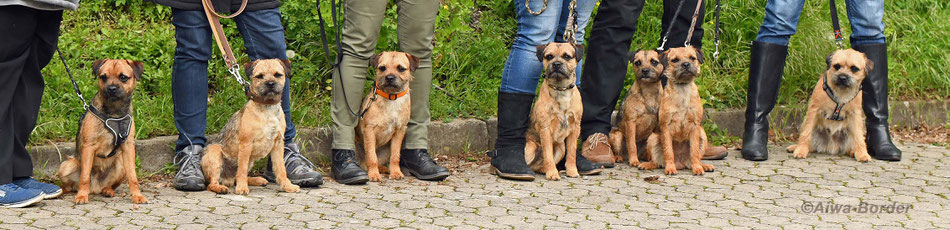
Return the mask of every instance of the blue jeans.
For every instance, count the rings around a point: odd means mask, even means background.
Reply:
[[[546,10],[539,15],[531,15],[525,7],[525,0],[514,0],[518,27],[517,35],[514,41],[504,67],[499,91],[509,93],[523,93],[534,94],[543,68],[536,54],[537,46],[553,42],[564,42],[563,33],[566,29],[570,0],[549,0]],[[576,6],[577,14],[577,30],[574,35],[577,44],[583,44],[586,26],[597,0],[577,0]],[[544,4],[544,0],[530,0],[531,11],[539,11]],[[582,63],[578,63],[576,70],[577,80],[580,81]]]
[[[845,0],[848,18],[851,24],[852,34],[850,35],[851,45],[861,45],[885,43],[883,16],[884,16],[884,0],[868,0],[864,1],[852,0]],[[757,36],[756,41],[782,45],[787,45],[791,35],[795,34],[796,30],[805,0],[768,0],[765,10],[766,14]],[[829,33],[832,33],[829,27]]]
[[[211,57],[213,39],[210,27],[203,11],[180,10],[172,8],[172,22],[176,29],[176,46],[172,71],[172,92],[174,107],[174,119],[179,135],[176,145],[176,151],[193,144],[204,146],[208,140],[205,136],[208,90],[208,61]],[[275,8],[266,10],[246,11],[234,19],[243,38],[245,47],[250,60],[267,59],[286,59],[286,45],[279,10]],[[283,93],[282,106],[286,121],[285,143],[291,143],[296,134],[295,127],[291,121],[290,112],[289,78],[288,77]],[[225,113],[219,116],[230,116]]]

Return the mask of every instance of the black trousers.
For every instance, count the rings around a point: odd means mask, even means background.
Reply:
[[[611,128],[611,115],[617,104],[619,96],[623,89],[623,85],[627,70],[627,60],[626,55],[630,48],[632,38],[636,32],[637,22],[645,2],[644,0],[602,0],[594,20],[586,49],[587,55],[581,78],[580,91],[584,109],[581,126],[582,130],[581,139],[584,140],[593,133],[608,133]],[[674,16],[677,6],[681,0],[663,0],[664,10],[662,21],[662,33],[656,35],[659,40],[657,46],[662,42],[662,37],[670,23],[674,23],[665,48],[683,47],[696,6],[697,0],[685,0],[679,14]],[[705,11],[702,6],[690,44],[700,49],[703,34],[702,23]],[[655,47],[641,47],[641,49],[651,49]]]
[[[36,124],[44,87],[44,80],[40,70],[50,62],[58,40],[59,28],[62,18],[62,11],[44,11],[21,6],[0,6],[0,54],[0,184],[10,183],[13,179],[32,176],[33,166],[31,158],[26,148],[30,135]]]

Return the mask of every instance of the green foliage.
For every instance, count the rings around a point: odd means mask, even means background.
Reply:
[[[84,95],[91,99],[97,87],[91,76],[91,62],[103,58],[118,58],[138,60],[145,62],[145,75],[137,87],[134,102],[137,138],[176,134],[170,85],[175,42],[170,8],[149,3],[118,0],[114,1],[84,1],[78,10],[65,13],[59,45]],[[517,28],[511,0],[481,0],[476,7],[472,1],[442,1],[437,21],[433,59],[434,85],[430,98],[433,119],[446,120],[458,117],[487,117],[495,114],[497,89],[506,57]],[[907,1],[886,1],[886,34],[889,45],[889,62],[892,98],[904,100],[923,99],[943,99],[950,95],[950,76],[946,73],[950,64],[950,44],[943,38],[950,37],[950,2],[938,0],[911,0]],[[296,54],[293,58],[292,99],[292,119],[298,126],[311,127],[329,124],[329,89],[331,72],[320,43],[317,12],[329,20],[329,1],[302,0],[283,2],[281,9],[288,49]],[[704,50],[709,58],[698,81],[705,106],[713,108],[744,107],[748,71],[749,47],[763,18],[765,1],[723,1],[721,57],[713,59],[713,4],[707,4],[707,18],[701,23],[705,29]],[[797,33],[793,36],[779,100],[780,105],[803,105],[824,65],[823,58],[835,49],[831,36],[827,3],[822,1],[807,1]],[[74,137],[82,108],[57,57],[43,71],[47,85],[37,127],[31,142],[66,141]],[[226,72],[217,50],[213,48],[214,54],[209,64],[209,86],[208,133],[217,132],[227,120],[246,100],[241,90]],[[631,49],[651,49],[658,45],[662,4],[661,0],[648,0],[641,16]],[[391,2],[376,50],[398,50],[396,31],[396,5]],[[248,61],[240,36],[232,20],[222,20],[227,34],[240,60]],[[851,34],[843,5],[840,10],[845,35]],[[329,22],[328,36],[335,37],[337,23]],[[632,84],[632,75],[624,85]]]

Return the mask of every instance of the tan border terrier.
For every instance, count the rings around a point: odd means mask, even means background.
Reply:
[[[624,158],[622,154],[625,146],[629,165],[635,167],[640,166],[640,159],[651,162],[652,156],[647,150],[646,143],[649,136],[659,131],[658,118],[659,104],[663,89],[661,78],[664,66],[661,62],[659,53],[654,50],[638,50],[628,54],[629,60],[633,65],[633,69],[636,77],[634,84],[630,87],[625,98],[622,103],[618,112],[620,116],[616,126],[609,134],[616,162],[621,162]]]
[[[362,154],[357,154],[362,160],[362,167],[367,170],[370,181],[377,182],[383,181],[380,173],[389,173],[389,179],[400,179],[404,177],[399,165],[401,154],[401,146],[407,130],[411,112],[410,95],[409,85],[413,78],[412,73],[419,67],[420,59],[407,53],[390,51],[371,56],[369,65],[376,71],[376,78],[373,92],[363,100],[361,108],[362,117],[358,124],[357,130],[356,143],[362,143]],[[388,163],[388,167],[380,166]]]
[[[576,77],[575,70],[579,56],[583,58],[583,46],[566,43],[549,43],[537,47],[537,56],[544,66],[543,82],[538,95],[538,100],[534,103],[530,115],[530,126],[526,133],[525,159],[533,171],[545,174],[548,180],[559,180],[560,176],[555,164],[566,158],[565,165],[567,177],[579,177],[576,163],[578,139],[580,134],[580,122],[583,111],[580,93],[576,86]]]

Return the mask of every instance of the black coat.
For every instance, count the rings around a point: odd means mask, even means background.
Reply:
[[[162,5],[168,6],[176,9],[187,10],[203,10],[201,0],[146,0],[144,1],[153,2]],[[211,0],[212,4],[217,12],[220,14],[237,12],[240,8],[242,0]],[[278,8],[281,4],[280,0],[247,0],[248,2],[245,11],[251,11]]]

